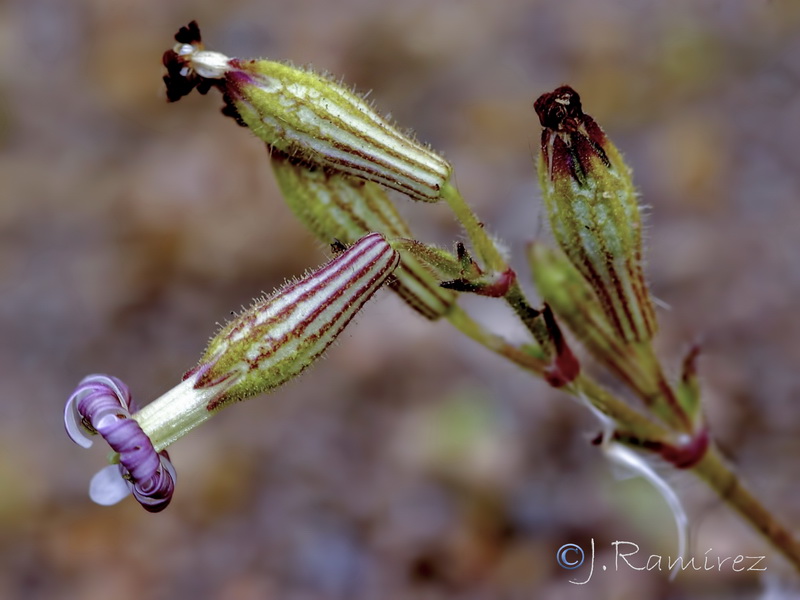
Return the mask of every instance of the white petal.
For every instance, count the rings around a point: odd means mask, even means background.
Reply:
[[[85,426],[77,408],[79,394],[73,394],[66,403],[64,414],[64,422],[66,430],[70,438],[77,444],[87,449],[92,446],[93,440],[89,437],[92,433]]]
[[[95,474],[90,483],[89,494],[91,500],[100,505],[108,506],[113,505],[119,502],[130,494],[130,484],[122,477],[118,465],[108,465]]]
[[[687,549],[688,537],[688,517],[679,498],[671,486],[647,463],[645,459],[631,449],[618,443],[608,443],[604,448],[606,456],[615,463],[630,470],[649,481],[660,494],[668,505],[673,515],[676,524],[678,539],[678,556],[684,558]],[[670,578],[674,578],[677,573],[677,568],[680,563],[676,562],[675,568],[673,568]]]

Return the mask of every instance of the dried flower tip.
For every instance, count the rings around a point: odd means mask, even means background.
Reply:
[[[534,106],[543,127],[538,165],[540,182],[555,238],[568,257],[594,289],[618,337],[625,342],[645,342],[651,339],[657,328],[653,306],[644,278],[641,264],[642,242],[640,213],[629,169],[618,151],[591,117],[583,113],[580,98],[574,90],[566,86],[539,97]]]
[[[549,305],[545,304],[544,308],[541,313],[545,323],[549,338],[549,344],[552,348],[553,359],[551,363],[546,369],[544,375],[547,382],[554,387],[563,387],[576,379],[580,373],[580,363],[571,350],[561,330]]]
[[[408,225],[398,213],[384,189],[375,183],[319,169],[310,168],[274,151],[271,161],[278,184],[287,203],[298,218],[321,240],[328,241],[335,239],[346,244],[352,243],[370,232],[379,232],[392,239],[412,237]],[[404,301],[428,319],[435,320],[446,314],[455,302],[457,293],[439,288],[439,280],[413,252],[396,245],[401,257],[401,263],[389,285]]]
[[[701,395],[700,384],[697,371],[697,362],[701,349],[699,343],[693,343],[689,349],[682,363],[681,378],[676,388],[676,393],[679,403],[690,419],[696,422],[702,420],[701,405]]]
[[[509,290],[516,282],[516,274],[513,269],[509,268],[502,272],[498,272],[480,273],[479,275],[471,277],[463,277],[442,282],[441,286],[446,289],[462,292],[467,292],[488,297],[499,298],[505,297]]]
[[[270,60],[229,58],[222,54],[204,50],[199,41],[199,30],[194,22],[187,28],[197,35],[176,35],[178,44],[164,55],[168,100],[175,101],[196,87],[203,94],[212,86],[221,89],[226,106],[223,112],[249,128],[271,147],[305,162],[378,183],[406,194],[415,200],[438,201],[442,186],[450,179],[451,169],[449,163],[429,148],[403,133],[378,114],[367,101],[349,89],[319,74]],[[181,41],[197,37],[195,42]]]

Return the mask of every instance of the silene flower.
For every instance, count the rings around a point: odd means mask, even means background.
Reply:
[[[114,450],[110,465],[99,472],[90,484],[90,497],[99,504],[115,504],[130,493],[150,512],[162,511],[171,501],[175,484],[175,473],[165,448],[227,405],[273,389],[295,377],[319,357],[375,292],[389,280],[401,258],[381,234],[372,233],[362,238],[320,269],[259,301],[228,324],[212,339],[197,366],[188,372],[181,383],[141,410],[133,403],[128,387],[117,378],[104,375],[90,375],[80,383],[67,402],[64,415],[67,433],[79,446],[90,447],[93,435],[100,434]]]
[[[168,74],[164,76],[168,100],[176,101],[194,89],[206,94],[213,86],[221,91],[226,104],[223,113],[234,118],[274,149],[308,164],[378,183],[401,192],[416,200],[434,202],[440,199],[441,188],[448,182],[452,169],[449,163],[432,150],[401,131],[374,110],[370,102],[329,78],[309,70],[270,60],[230,58],[221,53],[205,50],[197,23],[193,21],[175,35],[177,44],[162,56]]]

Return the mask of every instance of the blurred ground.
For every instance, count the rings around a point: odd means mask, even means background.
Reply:
[[[682,572],[670,586],[664,573],[611,569],[576,587],[589,573],[559,569],[554,554],[564,543],[597,544],[597,563],[613,564],[613,540],[636,541],[645,555],[674,553],[674,526],[663,502],[642,482],[618,482],[589,441],[598,427],[584,410],[439,324],[425,323],[388,293],[372,303],[320,365],[286,388],[222,414],[170,449],[180,477],[174,503],[162,515],[148,515],[131,500],[110,509],[92,505],[85,490],[105,451],[83,452],[65,437],[61,420],[63,403],[77,382],[90,371],[116,374],[144,404],[172,386],[195,361],[216,324],[254,296],[325,260],[325,251],[293,219],[277,195],[261,144],[219,113],[220,97],[194,95],[172,106],[162,98],[160,58],[178,27],[197,18],[209,46],[228,54],[293,60],[343,76],[453,161],[459,188],[518,257],[528,240],[546,235],[532,162],[538,131],[532,100],[566,82],[627,155],[649,210],[648,270],[654,292],[673,309],[661,312],[663,352],[673,364],[696,335],[705,340],[704,390],[714,435],[766,503],[798,530],[800,511],[797,471],[800,381],[800,265],[800,3],[792,0],[607,0],[339,2],[230,0],[223,2],[5,0],[0,10],[0,599],[158,599],[162,598],[279,599],[756,598],[763,585],[794,590],[779,558],[688,475],[675,480],[691,511],[696,555],[767,554],[766,582],[752,573]],[[449,244],[460,236],[445,208],[404,204],[421,239]],[[489,301],[467,303],[493,328],[514,336],[512,318]]]

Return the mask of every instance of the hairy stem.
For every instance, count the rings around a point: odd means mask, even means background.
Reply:
[[[701,460],[692,469],[696,476],[705,481],[716,494],[736,511],[762,535],[771,545],[779,551],[800,571],[800,543],[743,484],[738,476],[727,463],[716,446],[712,442]],[[582,375],[562,390],[576,397],[581,397],[590,402],[592,406],[614,421],[616,426],[634,433],[639,440],[670,440],[674,434],[658,422],[643,415],[586,375]],[[455,306],[447,318],[457,329],[486,348],[540,377],[547,363],[515,347],[498,335],[488,332],[460,307]]]
[[[466,232],[483,267],[492,272],[501,273],[508,271],[510,267],[494,241],[485,230],[484,224],[480,221],[461,195],[457,188],[448,182],[442,187],[441,194]],[[527,329],[538,339],[542,325],[537,319],[539,312],[530,305],[516,279],[511,285],[505,296],[506,301],[518,316]]]
[[[505,259],[490,236],[486,233],[484,225],[477,217],[456,188],[449,181],[441,188],[441,195],[453,212],[456,218],[464,228],[471,242],[478,257],[486,269],[499,273],[506,271],[509,267]]]
[[[737,474],[729,467],[716,446],[712,443],[701,460],[691,470],[759,532],[775,548],[779,551],[800,571],[800,542],[745,488]],[[633,433],[639,440],[666,441],[672,440],[676,434],[691,430],[691,425],[685,412],[678,406],[672,390],[663,378],[659,365],[659,382],[663,405],[660,412],[675,429],[668,428],[631,407],[592,379],[583,374],[562,390],[578,398],[582,398],[613,421],[615,425]],[[442,195],[467,233],[478,257],[487,269],[497,272],[504,272],[509,266],[494,242],[453,184],[447,183],[442,188]],[[448,319],[458,330],[487,348],[540,377],[543,375],[546,362],[518,349],[499,336],[488,332],[459,307],[455,306]],[[505,299],[528,329],[533,333],[536,311],[530,306],[518,284],[514,281]]]
[[[694,473],[703,480],[730,506],[757,530],[770,544],[784,555],[799,572],[800,570],[800,541],[774,517],[770,511],[743,485],[739,477],[728,464],[716,446],[712,442],[704,457],[693,469]]]
[[[604,388],[586,375],[581,375],[574,382],[562,389],[575,397],[582,397],[592,404],[595,408],[618,424],[633,431],[643,439],[663,440],[668,438],[669,431],[636,410]],[[448,321],[464,334],[493,352],[502,356],[541,378],[549,362],[538,358],[514,346],[498,335],[488,332],[465,311],[456,305],[448,315]]]
[[[548,363],[514,346],[498,335],[488,332],[458,305],[454,305],[447,316],[448,320],[456,329],[493,352],[500,355],[521,367],[541,377]]]

